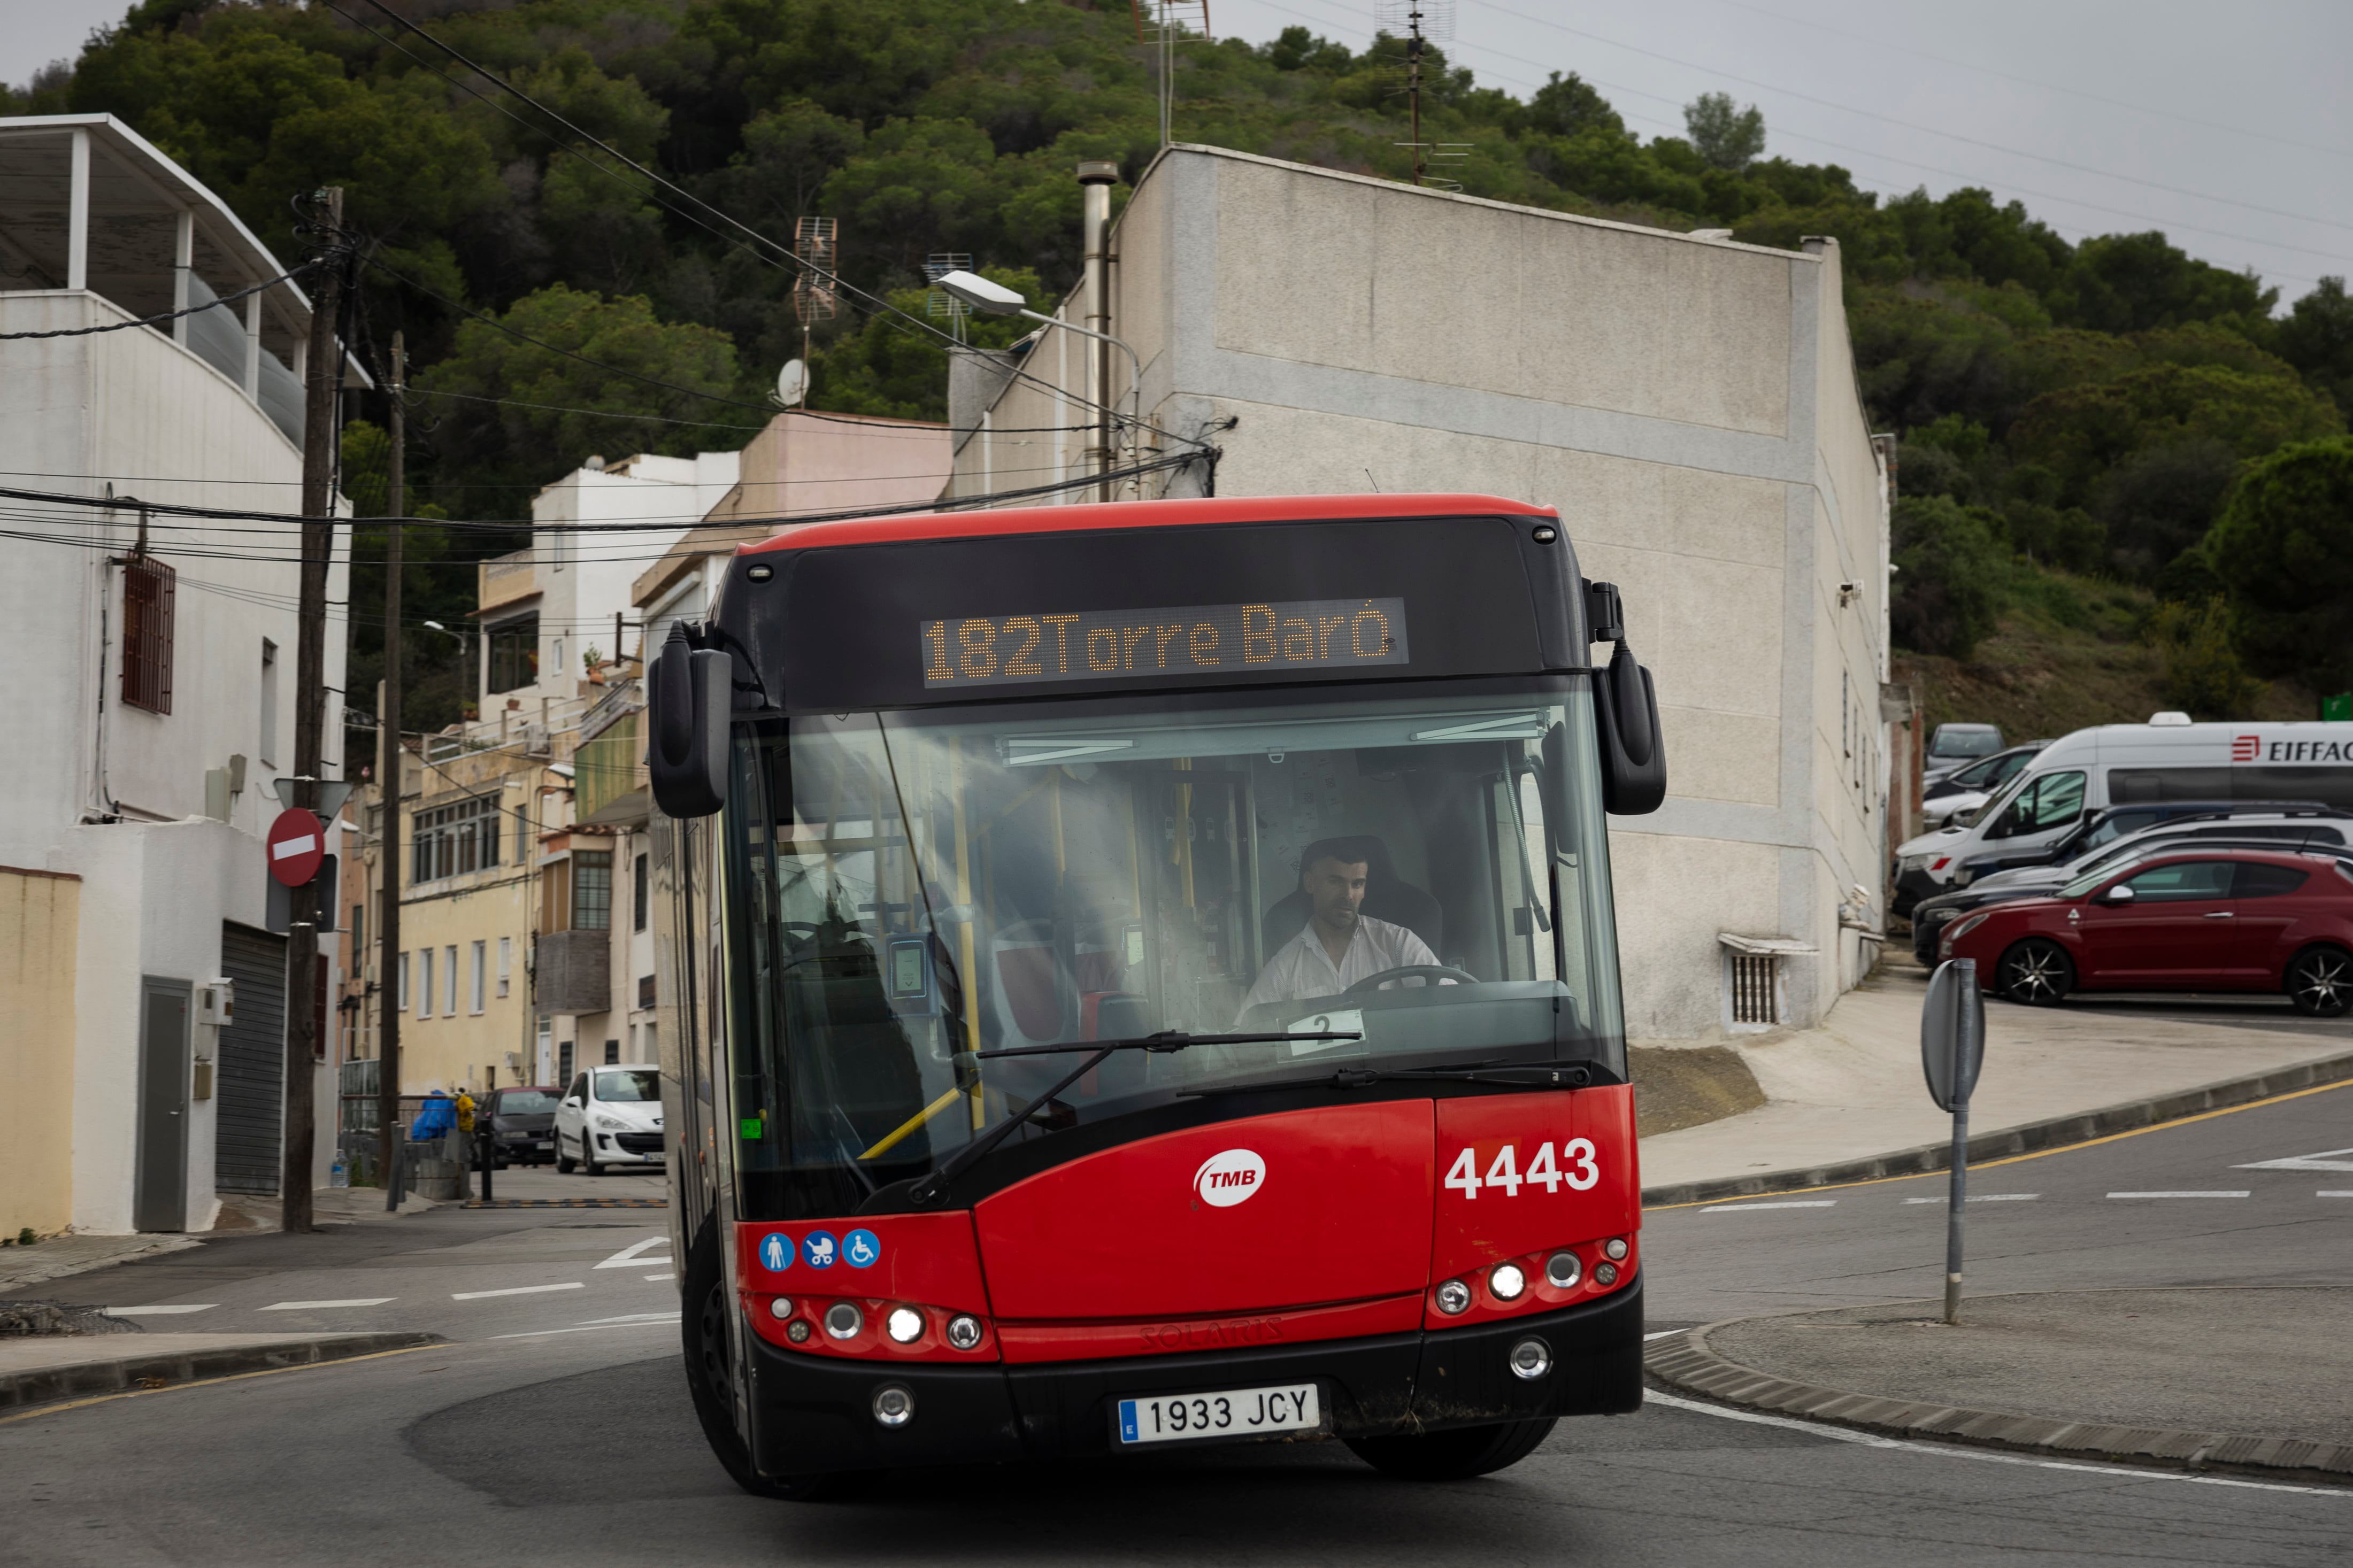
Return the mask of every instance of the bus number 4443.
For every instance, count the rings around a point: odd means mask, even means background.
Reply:
[[[1482,1179],[1473,1148],[1461,1149],[1442,1184],[1474,1200],[1482,1186],[1500,1189],[1516,1198],[1523,1184],[1542,1185],[1548,1194],[1556,1194],[1564,1183],[1571,1191],[1588,1191],[1598,1184],[1600,1173],[1595,1160],[1597,1149],[1590,1140],[1577,1137],[1561,1144],[1556,1164],[1552,1143],[1539,1143],[1525,1173],[1518,1168],[1515,1144],[1501,1147]]]

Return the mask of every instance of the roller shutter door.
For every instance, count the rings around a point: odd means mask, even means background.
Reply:
[[[280,1182],[284,1064],[286,942],[283,937],[233,923],[223,924],[223,972],[235,984],[235,1022],[219,1034],[215,1184],[220,1192],[276,1194]]]

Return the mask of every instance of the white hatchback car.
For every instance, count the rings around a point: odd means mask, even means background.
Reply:
[[[554,1122],[556,1162],[559,1172],[568,1173],[578,1168],[593,1177],[612,1167],[661,1166],[665,1160],[662,1103],[659,1068],[651,1064],[599,1066],[581,1072],[567,1089],[556,1110]]]

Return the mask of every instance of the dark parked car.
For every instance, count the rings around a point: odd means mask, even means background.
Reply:
[[[2337,816],[2338,810],[2317,801],[2279,800],[2189,799],[2114,805],[2086,815],[2073,831],[2040,847],[1971,855],[1954,871],[1953,887],[1965,887],[1994,872],[2030,867],[2067,865],[2108,843],[2160,824],[2195,817],[2279,815],[2304,812]]]
[[[1950,921],[1987,905],[2047,896],[2074,878],[2132,859],[2180,847],[2291,848],[2352,854],[2353,817],[2325,808],[2292,813],[2266,808],[2248,813],[2170,822],[2113,839],[2059,866],[2037,866],[1998,872],[1916,904],[1912,912],[1914,952],[1922,963],[1935,963],[1940,932]]]
[[[550,1163],[554,1160],[553,1121],[562,1093],[560,1087],[507,1087],[491,1092],[480,1114],[489,1128],[498,1165]]]
[[[2353,866],[2337,855],[2198,847],[2106,867],[2067,884],[2051,896],[1980,910],[1951,923],[1938,943],[1941,959],[1975,959],[1981,985],[2024,1005],[2050,1005],[2076,991],[2284,992],[2299,1011],[2315,1016],[2340,1016],[2353,1001]]]

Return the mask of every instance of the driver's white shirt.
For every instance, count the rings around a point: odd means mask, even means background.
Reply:
[[[1425,942],[1409,928],[1360,916],[1340,964],[1335,965],[1312,920],[1295,939],[1275,952],[1242,1002],[1241,1015],[1264,1003],[1336,995],[1350,985],[1387,970],[1409,965],[1436,965],[1439,961]]]

